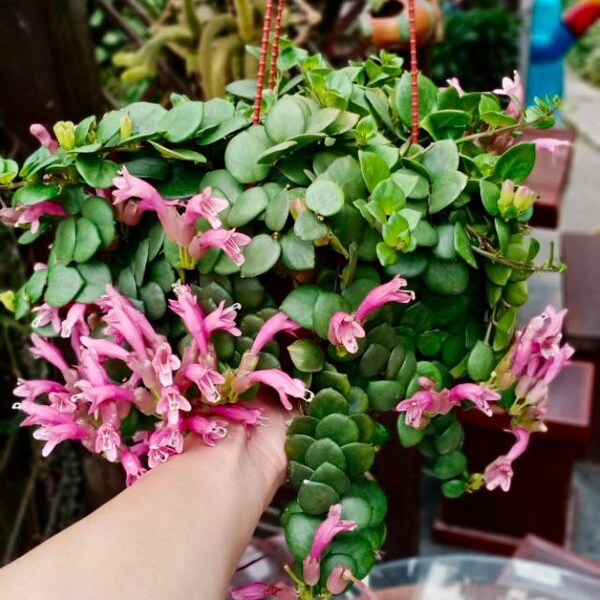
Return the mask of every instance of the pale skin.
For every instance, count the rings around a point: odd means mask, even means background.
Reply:
[[[286,461],[284,453],[285,421],[290,415],[268,404],[264,413],[269,422],[269,426],[258,426],[248,438],[241,426],[232,424],[227,437],[214,447],[206,447],[199,439],[189,440],[185,451],[142,477],[139,481],[89,516],[44,543],[0,571],[0,597],[15,600],[121,600],[175,600],[182,599],[223,600],[232,575],[262,513],[284,478]]]

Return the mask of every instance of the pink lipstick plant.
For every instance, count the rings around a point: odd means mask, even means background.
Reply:
[[[292,71],[282,71],[259,124],[250,124],[247,102],[234,96],[202,103],[175,94],[170,109],[144,101],[76,125],[63,123],[55,128],[56,140],[40,125],[30,131],[42,144],[18,169],[11,160],[0,160],[0,219],[17,232],[25,245],[38,239],[49,255],[18,291],[2,295],[6,307],[31,330],[32,353],[51,368],[42,379],[19,379],[15,391],[24,426],[32,426],[45,457],[64,440],[77,440],[90,452],[122,466],[128,486],[184,451],[191,436],[214,447],[237,425],[250,436],[267,423],[254,397],[270,393],[299,414],[289,421],[285,450],[289,460],[289,484],[297,494],[280,515],[293,561],[286,581],[253,584],[230,590],[233,599],[327,600],[354,584],[372,598],[363,581],[377,560],[386,536],[386,497],[369,472],[390,433],[377,421],[381,412],[397,410],[399,439],[404,446],[424,445],[428,473],[443,480],[443,492],[452,497],[485,488],[508,490],[531,434],[542,431],[549,385],[571,358],[572,349],[560,342],[564,311],[547,310],[518,332],[518,308],[528,299],[528,277],[537,270],[561,270],[560,263],[535,264],[539,245],[528,237],[537,194],[522,185],[534,165],[536,146],[518,137],[524,127],[548,127],[559,102],[543,101],[524,111],[520,80],[506,78],[495,94],[464,92],[456,79],[440,90],[423,75],[419,80],[423,102],[418,144],[411,144],[410,76],[389,52],[335,73],[320,56],[292,55]],[[470,473],[458,414],[467,410],[508,413],[516,443],[481,473]]]

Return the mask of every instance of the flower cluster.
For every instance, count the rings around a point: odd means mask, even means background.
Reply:
[[[239,394],[257,383],[274,387],[286,408],[291,409],[290,396],[310,400],[311,394],[302,382],[277,369],[255,370],[260,350],[280,331],[296,331],[299,326],[280,312],[266,321],[243,361],[243,370],[220,373],[211,337],[218,330],[238,337],[241,333],[236,324],[238,305],[225,307],[223,302],[210,314],[204,314],[189,286],[178,285],[174,288],[176,299],[170,302],[171,310],[181,318],[191,339],[179,357],[173,350],[166,337],[158,333],[144,315],[111,286],[96,303],[97,308],[77,303],[72,304],[63,320],[59,309],[44,304],[36,309],[35,327],[51,326],[57,334],[69,339],[76,362],[70,365],[62,351],[48,339],[38,334],[32,334],[32,354],[44,359],[61,373],[63,381],[42,380],[20,381],[14,392],[21,400],[14,406],[28,414],[21,425],[38,425],[33,437],[45,441],[43,455],[47,456],[58,443],[68,439],[78,439],[91,451],[103,455],[111,462],[119,461],[125,470],[129,485],[148,469],[155,467],[183,451],[185,434],[190,432],[200,436],[207,445],[214,445],[227,434],[229,421],[251,428],[261,423],[261,409],[245,406],[237,401]],[[134,412],[147,418],[147,427],[139,430],[127,441],[123,432],[123,424]],[[127,373],[117,379],[114,372]]]

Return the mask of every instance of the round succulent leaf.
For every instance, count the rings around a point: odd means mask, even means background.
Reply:
[[[318,439],[329,438],[341,446],[359,441],[360,434],[358,426],[349,416],[340,414],[330,414],[323,418],[316,427],[315,436]]]
[[[420,220],[415,229],[413,234],[418,246],[433,247],[437,245],[439,241],[438,231],[430,224],[426,221]]]
[[[359,159],[362,175],[367,188],[371,194],[375,190],[378,184],[390,177],[390,169],[385,160],[375,153],[360,150],[359,153]]]
[[[454,226],[454,247],[457,253],[467,264],[476,269],[478,268],[477,262],[474,255],[469,238],[464,227],[460,222],[456,222]]]
[[[469,275],[467,266],[463,263],[444,261],[438,259],[432,258],[429,263],[424,275],[424,281],[428,288],[441,294],[455,295],[462,294],[466,291],[469,280]]]
[[[511,267],[486,260],[484,263],[485,272],[490,281],[498,286],[503,287],[508,283],[513,271]]]
[[[356,386],[352,386],[347,396],[347,400],[349,405],[349,414],[354,415],[354,414],[363,413],[367,411],[369,407],[368,396],[365,391],[361,388]]]
[[[348,414],[349,409],[347,401],[343,395],[334,389],[329,388],[325,388],[316,393],[309,407],[309,415],[320,420],[330,414],[338,413],[341,414]]]
[[[370,343],[367,347],[359,362],[359,373],[361,377],[367,378],[371,378],[382,372],[386,367],[390,354],[390,350],[386,347],[377,343]]]
[[[411,169],[403,168],[394,172],[391,176],[394,181],[402,190],[406,198],[416,199],[415,200],[428,198],[430,190],[429,180],[423,174]]]
[[[367,393],[369,397],[370,405],[373,410],[386,411],[391,409],[403,399],[403,395],[404,389],[401,383],[397,381],[379,380],[377,381],[369,381],[367,388]]]
[[[253,187],[242,192],[236,199],[227,215],[227,225],[230,227],[240,227],[250,222],[260,215],[266,208],[269,200],[267,194],[262,187]]]
[[[322,370],[324,363],[324,353],[320,346],[313,340],[304,338],[296,341],[288,346],[288,351],[293,364],[299,370],[306,373],[314,373]]]
[[[146,315],[152,320],[157,320],[164,316],[167,308],[167,304],[164,292],[158,284],[152,281],[139,288],[139,298],[143,301]]]
[[[267,114],[265,121],[265,130],[269,138],[275,143],[279,143],[298,135],[303,134],[306,130],[306,117],[303,109],[297,99],[291,96],[284,96],[272,106]]]
[[[329,510],[330,506],[336,504],[339,500],[339,494],[330,486],[323,483],[307,480],[301,485],[297,498],[300,505],[305,512],[310,515],[321,515]]]
[[[460,497],[467,492],[467,484],[464,480],[460,479],[451,479],[453,480],[445,481],[442,485],[442,492],[444,496],[451,499],[455,499]]]
[[[255,277],[269,271],[275,265],[279,258],[281,253],[281,247],[279,243],[270,236],[266,234],[260,234],[252,238],[251,242],[244,250],[245,259],[240,270],[242,277]]]
[[[53,251],[57,260],[66,265],[72,261],[74,254],[77,234],[76,229],[76,217],[69,217],[60,221],[60,222],[56,230],[55,239],[53,246]]]
[[[313,417],[306,415],[302,415],[294,418],[287,428],[287,435],[298,434],[302,434],[314,437],[316,427],[319,422],[319,420]]]
[[[137,298],[138,294],[137,291],[137,287],[133,273],[130,267],[126,267],[120,271],[117,280],[117,286],[116,286],[120,293],[130,298]],[[170,265],[168,269],[171,269]]]
[[[312,437],[302,434],[293,434],[287,436],[284,447],[287,456],[289,460],[294,460],[301,463],[305,463],[305,456],[307,451],[315,441]]]
[[[401,344],[397,344],[392,350],[389,357],[388,362],[386,366],[385,379],[395,379],[399,372],[401,367],[404,362],[406,355],[406,348]]]
[[[496,364],[493,351],[491,347],[483,341],[478,340],[470,352],[467,365],[468,374],[471,379],[476,382],[488,380]]]
[[[410,278],[417,277],[423,274],[426,270],[429,264],[429,256],[423,251],[417,250],[406,254],[398,253],[396,262],[394,264],[386,266],[386,272],[391,277],[398,274]]]
[[[363,475],[366,471],[370,469],[374,462],[375,456],[375,451],[372,445],[359,442],[344,445],[341,449],[345,458],[345,471],[350,479],[356,479]]]
[[[310,115],[306,127],[306,131],[312,133],[319,133],[324,131],[337,120],[341,113],[341,109],[331,108],[323,108]]]
[[[308,241],[318,240],[324,238],[328,233],[328,229],[326,225],[316,217],[314,213],[310,211],[305,211],[299,215],[294,224],[294,232],[301,240]]]
[[[144,239],[139,244],[135,251],[133,258],[130,264],[137,286],[143,285],[145,277],[146,268],[148,263],[149,249],[149,243],[148,239]],[[166,240],[165,241],[165,248],[166,246]]]
[[[128,172],[132,175],[146,179],[164,180],[167,176],[169,171],[169,163],[164,159],[154,156],[144,156],[142,155],[123,162],[123,167],[127,168]]]
[[[93,222],[85,218],[78,218],[76,224],[76,240],[73,254],[73,258],[76,262],[81,263],[88,261],[95,254],[102,244],[102,241],[98,229]]]
[[[159,285],[163,292],[169,293],[176,279],[173,269],[166,259],[162,258],[155,261],[150,265],[149,274],[149,279]]]
[[[498,215],[499,211],[498,207],[498,203],[500,196],[500,188],[495,184],[482,178],[479,182],[480,194],[483,206],[489,215],[494,216]]]
[[[270,198],[265,212],[265,223],[267,227],[273,231],[281,231],[285,225],[290,213],[290,192],[286,189],[282,189],[279,193],[272,198]]]
[[[339,445],[329,438],[324,438],[315,441],[307,450],[304,459],[304,463],[312,469],[317,469],[323,462],[328,462],[347,473],[345,454],[342,450]]]
[[[328,370],[324,370],[319,373],[315,374],[314,387],[320,391],[324,391],[329,388],[338,393],[344,398],[349,394],[351,388],[348,376],[346,374]],[[336,402],[337,407],[341,410],[336,410],[331,412],[342,412],[343,414],[347,414],[349,409],[348,410],[347,401],[344,409],[339,402]],[[329,398],[333,400],[333,395]]]
[[[81,154],[76,158],[75,165],[78,172],[87,184],[95,188],[103,189],[112,187],[114,178],[119,176],[120,166],[112,161],[103,159],[94,155],[87,155]]]
[[[324,216],[331,216],[337,213],[343,208],[345,199],[343,189],[334,182],[326,179],[320,178],[311,183],[307,189],[305,197],[307,206],[315,213]]]
[[[47,288],[44,297],[45,302],[51,306],[59,308],[66,305],[75,298],[83,286],[84,281],[77,269],[57,263],[48,270]]]
[[[401,413],[398,418],[397,425],[397,429],[400,442],[404,448],[410,448],[418,445],[423,439],[425,435],[425,430],[416,428],[406,424],[405,419],[405,414]]]
[[[238,134],[229,142],[225,151],[225,164],[226,168],[235,178],[239,182],[243,184],[261,181],[266,178],[271,168],[267,165],[262,165],[257,162],[257,158],[272,145],[265,133],[262,126],[252,126],[252,127]]]
[[[281,237],[279,241],[281,248],[281,262],[290,269],[297,271],[312,269],[315,265],[315,248],[313,243],[301,240],[292,230]]]
[[[363,481],[355,485],[355,488],[368,503],[372,513],[370,524],[369,527],[375,527],[384,522],[388,504],[386,496],[381,487],[374,481]]]
[[[91,261],[77,265],[77,270],[85,283],[75,298],[76,301],[85,304],[90,304],[106,294],[106,286],[113,281],[107,264],[99,261]]]
[[[435,438],[435,448],[439,454],[444,455],[459,449],[462,445],[464,435],[464,431],[458,420],[453,420],[449,426],[439,436]]]
[[[104,199],[96,196],[86,197],[81,206],[81,213],[84,218],[92,222],[96,227],[100,236],[103,248],[106,248],[113,242],[116,235],[116,226],[112,206]]]
[[[405,126],[410,127],[412,122],[412,83],[410,73],[406,70],[400,78],[395,90],[395,106],[398,114]],[[418,90],[419,122],[430,113],[434,111],[438,101],[439,89],[430,79],[419,73],[418,82]]]
[[[447,333],[439,330],[430,330],[420,335],[417,341],[417,347],[424,356],[431,357],[437,355],[441,350],[448,335]]]
[[[437,227],[438,241],[437,245],[433,249],[433,255],[438,258],[444,260],[452,260],[456,259],[457,255],[454,242],[454,226],[448,223],[444,223]]]
[[[513,283],[509,283],[504,289],[502,296],[505,301],[509,304],[516,307],[523,305],[529,299],[528,284],[526,281],[518,281]]]
[[[361,497],[348,495],[342,498],[341,501],[342,510],[341,517],[344,520],[350,520],[355,522],[356,526],[355,532],[359,532],[369,527],[372,521],[373,513],[368,501]]]
[[[337,467],[327,462],[320,465],[310,476],[311,481],[314,481],[324,483],[332,487],[340,496],[347,492],[351,485],[350,481],[344,472]]]
[[[402,188],[390,177],[381,182],[376,186],[371,195],[371,200],[380,206],[383,211],[386,215],[390,215],[404,208],[406,204],[406,199]]]
[[[375,561],[375,555],[370,542],[360,534],[356,535],[349,535],[335,538],[328,549],[333,554],[343,554],[351,557],[355,560],[356,566],[356,570],[352,572],[357,578],[361,579],[365,577],[374,565]]]
[[[317,286],[305,285],[296,288],[290,292],[279,308],[292,319],[306,329],[314,329],[314,319],[311,307],[314,307],[320,294],[320,290]]]
[[[335,568],[342,565],[352,573],[355,574],[358,568],[355,559],[346,554],[336,553],[327,555],[322,561],[320,566],[321,578],[320,576],[321,585],[325,586],[328,579]],[[343,594],[352,584],[349,582],[341,593]]]
[[[459,166],[459,153],[455,142],[451,140],[443,140],[431,144],[423,156],[422,164],[433,176],[446,171],[456,171]]]
[[[503,311],[497,319],[496,327],[492,347],[495,353],[506,349],[512,341],[518,322],[518,316],[517,311],[513,306]]]
[[[195,133],[199,130],[202,123],[204,112],[204,106],[203,102],[195,101],[187,101],[176,105],[165,113],[157,123],[157,129],[163,132],[166,140],[173,143],[180,143],[193,137]]]
[[[315,331],[321,338],[326,339],[329,327],[330,320],[335,313],[339,311],[348,311],[348,306],[345,300],[339,295],[332,292],[328,292],[320,291],[314,305],[314,309],[313,322]]]
[[[304,559],[308,554],[311,548],[313,542],[316,529],[321,523],[321,519],[313,517],[303,513],[291,513],[288,518],[284,530],[286,542],[293,556],[298,560]]]
[[[447,171],[435,175],[432,185],[432,189],[429,204],[429,212],[432,214],[439,212],[453,203],[457,200],[465,188],[468,182],[467,175],[459,171]]]
[[[442,349],[442,359],[446,366],[452,368],[459,364],[464,357],[467,351],[464,338],[464,333],[458,333],[447,338],[444,343]]]
[[[517,184],[522,183],[530,174],[535,164],[536,156],[536,148],[534,143],[528,142],[517,144],[509,149],[500,157],[496,163],[493,174],[495,178],[502,180],[510,180]]]
[[[357,414],[352,414],[350,418],[352,419],[357,426],[359,430],[359,437],[358,441],[365,443],[370,443],[372,442],[375,430],[375,424],[372,418],[366,414],[362,413]]]
[[[295,461],[289,461],[288,468],[288,478],[292,486],[295,490],[299,490],[305,480],[309,480],[315,471],[306,466],[302,464]]]
[[[433,474],[440,479],[450,479],[459,475],[466,469],[467,463],[465,455],[456,449],[455,451],[449,453],[438,457],[433,467]]]

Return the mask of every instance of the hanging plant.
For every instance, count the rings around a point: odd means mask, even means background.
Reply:
[[[444,493],[453,498],[485,487],[509,489],[513,461],[524,451],[531,432],[541,431],[549,384],[573,352],[559,341],[563,314],[549,309],[517,333],[518,307],[527,302],[529,276],[540,270],[561,270],[555,259],[536,264],[539,243],[528,235],[536,194],[523,185],[535,162],[535,145],[518,141],[524,127],[550,127],[558,100],[547,100],[525,110],[518,82],[506,80],[498,92],[463,93],[458,83],[441,90],[421,74],[417,81],[419,120],[411,143],[411,78],[399,58],[386,52],[335,71],[321,58],[289,46],[280,52],[274,89],[265,93],[260,120],[245,99],[244,84],[231,85],[229,98],[198,102],[173,94],[171,109],[140,102],[102,116],[54,126],[56,139],[39,126],[32,129],[43,145],[21,165],[2,161],[3,221],[21,230],[21,245],[45,235],[51,244],[47,264],[38,264],[27,283],[3,302],[32,327],[32,351],[61,372],[58,380],[21,381],[15,392],[45,456],[62,440],[77,438],[88,449],[124,466],[128,484],[182,451],[184,436],[198,435],[208,444],[217,444],[234,422],[259,427],[261,410],[246,403],[264,389],[273,388],[285,409],[297,406],[300,413],[288,427],[289,481],[298,494],[281,515],[294,563],[288,567],[293,582],[233,590],[233,598],[328,598],[362,579],[374,565],[385,536],[386,497],[368,472],[390,433],[378,421],[379,413],[396,409],[401,443],[422,448],[429,474],[442,479]],[[471,473],[462,449],[463,431],[456,413],[462,410],[503,411],[511,415],[516,444],[482,473]]]

